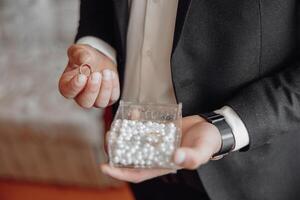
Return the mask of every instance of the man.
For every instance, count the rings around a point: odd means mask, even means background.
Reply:
[[[122,99],[131,101],[169,103],[183,102],[183,140],[181,146],[174,154],[174,161],[185,170],[179,170],[176,174],[168,170],[136,170],[112,168],[107,165],[101,167],[103,172],[115,178],[136,183],[132,187],[137,199],[296,199],[300,197],[299,185],[300,181],[299,165],[300,139],[300,74],[299,49],[299,3],[295,0],[268,0],[264,1],[232,0],[168,0],[81,0],[81,15],[76,43],[68,49],[69,63],[60,80],[60,91],[66,98],[74,98],[77,103],[83,107],[105,107],[114,103],[119,99],[119,77],[122,90]],[[89,64],[94,71],[89,77],[78,73],[78,67],[85,63]],[[210,159],[223,158],[215,161]]]

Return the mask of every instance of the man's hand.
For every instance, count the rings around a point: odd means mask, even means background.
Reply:
[[[182,140],[181,147],[177,149],[174,155],[174,161],[180,168],[191,169],[195,169],[209,161],[212,156],[220,150],[221,146],[221,137],[218,129],[213,125],[207,122],[199,116],[191,116],[183,118],[182,125]],[[164,169],[138,169],[116,168],[112,167],[107,164],[105,164],[100,167],[104,173],[112,177],[117,179],[136,183],[144,181],[148,179],[174,172],[175,171]]]
[[[92,47],[88,45],[72,45],[68,50],[68,55],[69,61],[66,68],[61,77],[59,83],[59,90],[63,96],[69,99],[73,99],[82,107],[86,108],[90,108],[94,106],[103,108],[107,106],[112,104],[118,100],[120,93],[119,80],[115,63],[110,59]],[[79,73],[79,67],[83,64],[88,64],[92,69],[92,73],[88,76]]]

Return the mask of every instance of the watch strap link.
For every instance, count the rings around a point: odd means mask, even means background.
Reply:
[[[216,126],[218,129],[221,135],[222,144],[221,145],[220,151],[213,155],[213,157],[219,156],[227,154],[234,149],[235,145],[235,140],[232,130],[228,124],[223,116],[214,112],[212,112],[208,113],[200,114],[200,116],[204,118],[210,123]]]

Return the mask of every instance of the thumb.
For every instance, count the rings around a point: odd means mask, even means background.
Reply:
[[[174,160],[175,164],[176,164],[183,168],[190,169],[196,169],[201,165],[209,161],[209,160],[211,156],[209,151],[204,148],[194,148],[182,147],[178,149],[177,149],[174,155]]]

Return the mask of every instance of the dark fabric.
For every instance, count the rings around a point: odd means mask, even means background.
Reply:
[[[175,31],[173,39],[173,45],[172,54],[177,45],[181,35],[183,26],[185,22],[186,17],[190,7],[191,0],[181,0],[179,1],[178,2],[178,6],[176,18]]]
[[[139,184],[131,184],[131,187],[134,193],[135,198],[138,200],[186,200],[209,200],[209,198],[203,187],[201,182],[198,176],[196,171],[186,171],[186,173],[182,173],[182,170],[176,174],[172,174],[150,180],[144,182]],[[194,186],[197,185],[197,187]]]
[[[183,115],[185,116],[208,112],[226,105],[231,106],[237,113],[245,124],[250,135],[250,145],[241,152],[235,152],[220,161],[213,161],[197,169],[203,184],[211,199],[233,200],[246,199],[270,199],[275,200],[300,199],[300,153],[300,79],[299,34],[299,1],[295,0],[202,0],[192,0],[187,3],[179,3],[175,36],[178,37],[173,47],[173,52],[171,60],[172,75],[177,101],[183,103]],[[84,14],[80,23],[85,23],[79,31],[78,38],[85,35],[81,33],[86,32],[96,24],[100,24],[98,37],[108,42],[119,41],[115,43],[119,56],[118,65],[121,76],[123,78],[125,55],[124,44],[120,44],[126,38],[128,14],[124,8],[128,1],[124,0],[114,0],[112,11],[110,4],[101,2],[102,6],[107,5],[106,12],[110,13],[115,12],[117,22],[113,22],[116,29],[111,32],[111,24],[103,22],[103,14],[99,13],[87,19]],[[89,1],[92,7],[96,7],[100,1]],[[105,38],[113,34],[115,38]],[[109,21],[109,14],[104,17]]]
[[[113,10],[113,4],[111,0],[81,0],[80,7],[80,18],[79,23],[78,32],[75,39],[76,41],[80,38],[86,36],[92,36],[99,37],[111,45],[111,46],[116,47],[115,42],[115,31],[114,27],[115,17]]]

